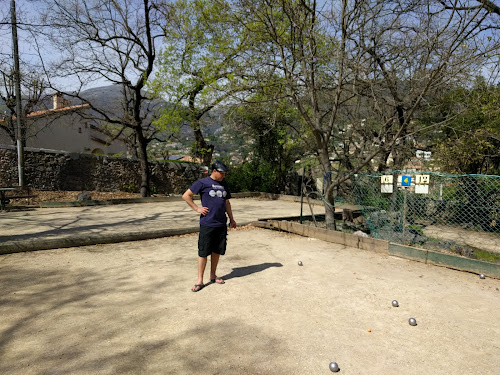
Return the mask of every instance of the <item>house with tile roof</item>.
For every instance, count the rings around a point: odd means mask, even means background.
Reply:
[[[26,147],[66,151],[69,152],[127,156],[127,147],[122,139],[112,139],[103,129],[97,121],[92,119],[90,115],[90,108],[89,104],[73,105],[60,93],[56,93],[53,97],[53,108],[30,113],[26,117]],[[4,131],[0,131],[0,145],[12,145],[12,138]],[[0,121],[0,126],[9,120],[5,115]]]

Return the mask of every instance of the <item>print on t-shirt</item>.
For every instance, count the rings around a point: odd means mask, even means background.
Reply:
[[[194,194],[199,194],[201,198],[202,206],[209,209],[208,215],[200,215],[200,225],[214,227],[225,226],[227,223],[227,219],[225,205],[226,200],[232,198],[226,181],[215,181],[210,177],[206,177],[195,182],[190,189]]]

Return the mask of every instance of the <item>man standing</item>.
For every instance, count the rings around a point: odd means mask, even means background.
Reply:
[[[216,275],[216,271],[220,255],[224,255],[226,250],[227,236],[227,220],[226,213],[230,220],[231,227],[236,229],[236,223],[233,218],[230,201],[231,195],[227,184],[224,180],[226,174],[229,170],[225,164],[220,161],[216,161],[211,166],[212,172],[210,176],[197,181],[183,194],[183,198],[191,208],[200,214],[200,229],[198,243],[198,278],[196,283],[191,290],[196,293],[204,287],[203,278],[207,262],[207,258],[210,254],[211,259],[210,282],[224,285],[224,280]],[[194,202],[193,197],[196,194],[200,194],[201,198],[202,207],[198,207]]]

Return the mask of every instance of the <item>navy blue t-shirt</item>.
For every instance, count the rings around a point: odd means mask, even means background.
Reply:
[[[209,209],[208,215],[200,215],[200,225],[211,227],[215,227],[226,226],[227,222],[226,211],[226,200],[232,198],[226,181],[216,181],[209,177],[205,177],[195,182],[189,189],[195,194],[199,194],[201,198],[202,206]]]

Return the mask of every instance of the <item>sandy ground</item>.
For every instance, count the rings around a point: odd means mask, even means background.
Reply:
[[[50,191],[31,189],[30,193],[36,197],[23,200],[16,200],[15,203],[37,204],[43,202],[66,202],[77,201],[77,197],[83,191]],[[88,192],[93,200],[123,199],[132,198],[139,198],[141,197],[140,193],[132,193],[120,191],[109,192],[93,191],[88,191]],[[163,195],[152,195],[155,196],[166,196],[162,194]]]
[[[449,226],[439,225],[441,226],[429,226],[424,229],[424,234],[429,237],[445,240],[452,240],[460,244],[467,245],[494,253],[500,254],[500,234],[496,233],[489,233],[463,229]]]
[[[8,212],[0,212],[0,242],[30,240],[38,241],[43,239],[70,238],[81,235],[95,235],[104,237],[110,234],[129,233],[167,229],[181,229],[190,227],[199,228],[199,215],[190,208],[183,200],[179,201],[98,206],[43,208],[27,210],[15,210]],[[300,203],[279,200],[249,199],[232,199],[231,204],[237,224],[249,223],[264,218],[275,218],[295,216],[300,215]],[[304,215],[310,212],[304,208]]]
[[[328,374],[330,361],[338,362],[342,374],[498,374],[500,361],[500,280],[480,278],[476,275],[377,254],[289,234],[259,229],[230,231],[228,253],[221,261],[218,274],[226,279],[226,285],[209,285],[196,294],[189,291],[196,278],[196,234],[145,241],[15,254],[0,256],[0,374],[7,374],[311,374]],[[419,325],[413,327],[408,324],[409,317],[415,317]],[[393,299],[399,300],[400,308],[390,306]]]

